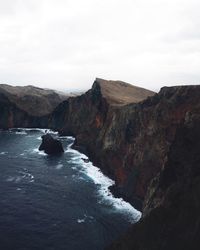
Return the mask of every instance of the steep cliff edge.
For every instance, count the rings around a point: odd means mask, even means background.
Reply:
[[[76,139],[74,146],[83,152],[88,154],[95,164],[99,166],[105,173],[113,178],[116,182],[116,186],[112,188],[113,192],[117,195],[121,196],[130,202],[137,208],[141,210],[146,193],[151,180],[162,168],[167,158],[167,154],[170,146],[174,139],[177,129],[184,121],[185,115],[197,108],[199,106],[200,86],[163,87],[157,95],[145,90],[145,96],[147,99],[142,98],[136,103],[134,93],[134,86],[131,93],[132,99],[124,98],[124,104],[120,100],[120,105],[113,99],[107,90],[110,82],[100,79],[96,79],[91,90],[76,98],[71,98],[58,106],[50,119],[50,127],[59,130],[61,134],[74,135]],[[115,85],[116,96],[120,94],[122,100],[126,95],[120,82],[111,82]],[[152,97],[147,98],[148,95]]]
[[[185,249],[196,250],[200,248],[200,217],[199,213],[200,209],[200,128],[200,107],[187,114],[183,122],[177,129],[175,137],[169,148],[166,161],[161,170],[152,181],[146,196],[145,201],[143,219],[136,224],[120,239],[107,249],[114,250],[144,250],[148,249],[161,250],[187,250]]]

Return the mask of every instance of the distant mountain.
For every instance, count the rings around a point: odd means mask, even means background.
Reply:
[[[32,86],[12,86],[5,84],[0,84],[0,94],[5,96],[6,97],[20,109],[26,112],[31,115],[36,116],[42,116],[51,113],[55,108],[58,104],[67,99],[70,95],[52,90],[48,89],[44,89]]]

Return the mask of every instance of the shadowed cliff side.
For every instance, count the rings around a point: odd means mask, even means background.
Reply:
[[[25,128],[30,127],[47,128],[48,124],[48,116],[44,116],[40,117],[31,115],[25,111],[19,108],[15,103],[10,101],[4,94],[0,93],[0,115],[1,113],[0,120],[0,129],[4,129],[15,128],[23,127]]]
[[[107,91],[110,82],[100,79],[96,79],[91,90],[90,90],[83,95],[75,98],[71,98],[58,106],[51,117],[50,128],[59,129],[61,134],[74,135],[76,139],[74,146],[83,152],[88,154],[95,164],[99,166],[106,174],[110,176],[116,181],[116,186],[111,189],[115,194],[121,196],[130,202],[137,208],[142,210],[142,204],[149,184],[151,180],[160,170],[165,162],[169,148],[175,136],[177,127],[183,122],[186,114],[199,106],[200,86],[163,87],[159,94],[151,95],[154,93],[146,91],[146,96],[153,96],[145,100],[138,103],[134,103],[135,99],[134,92],[137,96],[133,86],[132,93],[132,101],[127,104],[127,97],[122,106],[116,103]],[[112,82],[115,86],[116,96],[120,94],[122,99],[126,95],[120,82]]]
[[[0,111],[1,115],[0,120],[0,128],[6,129],[14,127],[42,127],[46,128],[48,125],[48,115],[54,110],[57,105],[68,98],[68,94],[60,93],[59,94],[52,90],[39,88],[32,86],[26,86],[22,87],[17,85],[16,87],[4,84],[0,84]]]
[[[199,213],[200,207],[200,132],[200,109],[196,109],[186,115],[183,123],[178,128],[174,139],[170,147],[167,155],[167,159],[157,177],[153,179],[147,193],[145,200],[143,219],[136,224],[120,239],[107,249],[114,250],[144,250],[148,249],[161,250],[196,250],[200,248],[200,217]]]
[[[24,111],[33,116],[43,116],[52,112],[58,104],[65,100],[70,96],[64,93],[59,93],[59,95],[56,91],[48,89],[44,89],[32,86],[31,85],[27,86],[12,86],[4,84],[0,84],[0,92],[1,94],[6,96],[10,101],[11,102],[15,103],[18,108]]]

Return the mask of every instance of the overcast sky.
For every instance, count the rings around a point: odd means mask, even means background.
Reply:
[[[156,91],[162,86],[184,84],[200,84],[200,0],[195,0],[0,0],[0,82],[15,85],[26,85],[30,84],[49,88],[72,89],[89,89],[96,77],[115,80],[121,80]]]

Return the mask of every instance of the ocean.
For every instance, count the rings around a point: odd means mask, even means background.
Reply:
[[[42,129],[14,129],[7,131],[0,131],[0,250],[7,250],[102,250],[120,235],[127,230],[130,225],[136,222],[140,219],[141,213],[133,208],[130,204],[119,198],[114,198],[109,191],[108,187],[114,184],[114,181],[103,175],[101,171],[90,162],[84,162],[82,158],[87,158],[86,156],[71,148],[74,138],[70,137],[60,137],[65,151],[62,156],[49,156],[37,150],[41,142],[41,137],[46,131]],[[48,131],[55,136],[59,136],[54,132]]]

